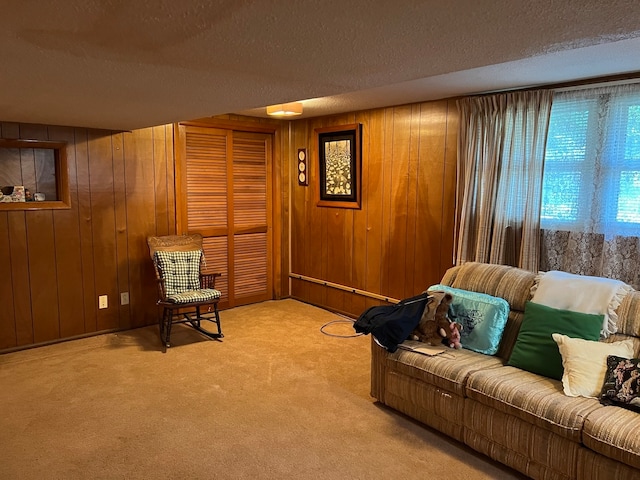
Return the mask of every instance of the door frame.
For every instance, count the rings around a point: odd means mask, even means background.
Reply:
[[[283,121],[271,121],[267,123],[259,123],[255,120],[251,121],[231,120],[212,117],[181,122],[173,124],[175,171],[175,191],[176,233],[180,235],[186,233],[187,227],[187,216],[186,193],[186,178],[185,159],[186,147],[184,133],[184,126],[204,127],[250,133],[263,133],[272,135],[271,150],[271,199],[272,203],[271,220],[271,249],[266,255],[271,255],[272,291],[270,296],[274,299],[280,299],[289,295],[289,282],[288,275],[282,274],[289,271],[289,236],[285,228],[289,223],[288,217],[289,211],[284,209],[282,205],[288,205],[289,191],[289,168],[283,168],[281,150]]]

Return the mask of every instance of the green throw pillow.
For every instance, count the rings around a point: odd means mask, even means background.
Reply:
[[[603,315],[588,314],[556,309],[532,302],[527,302],[522,323],[511,355],[507,364],[525,370],[559,380],[561,380],[563,373],[562,358],[557,345],[551,336],[554,332],[573,338],[579,338],[587,340],[598,340],[604,317]]]

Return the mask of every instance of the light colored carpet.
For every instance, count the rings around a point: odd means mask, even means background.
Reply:
[[[377,403],[369,396],[369,337],[337,338],[321,334],[320,326],[341,317],[295,300],[281,300],[222,311],[223,341],[211,341],[184,326],[175,326],[171,348],[163,354],[155,326],[0,355],[0,479],[466,479],[513,479],[522,477],[459,444]],[[326,331],[338,334],[354,334],[351,324],[332,324]]]

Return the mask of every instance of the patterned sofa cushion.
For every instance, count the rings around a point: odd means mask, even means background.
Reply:
[[[459,395],[463,397],[466,380],[470,373],[482,369],[489,369],[499,367],[503,365],[502,361],[497,357],[489,356],[466,350],[447,349],[443,354],[432,356],[424,355],[402,350],[389,354],[386,361],[389,368],[419,380]]]
[[[588,414],[584,423],[582,440],[585,446],[596,452],[640,470],[640,422],[640,414],[617,407],[611,406],[598,409]]]
[[[577,397],[569,397],[564,395],[561,382],[509,366],[499,368],[480,370],[470,373],[467,383],[466,393],[468,397],[495,409],[514,416],[576,442],[580,442],[582,425],[586,416],[593,411],[603,408],[596,399]]]

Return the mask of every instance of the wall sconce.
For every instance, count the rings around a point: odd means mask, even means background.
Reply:
[[[301,102],[290,102],[292,103],[279,104],[266,107],[266,111],[268,115],[275,116],[295,116],[303,114],[303,106]]]

